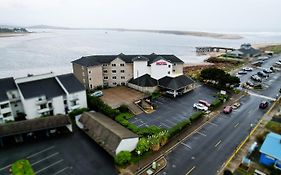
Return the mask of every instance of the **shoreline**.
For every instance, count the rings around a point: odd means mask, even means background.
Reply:
[[[28,33],[26,32],[24,33],[0,33],[0,38],[12,37],[23,36],[27,34],[29,34],[29,31]]]

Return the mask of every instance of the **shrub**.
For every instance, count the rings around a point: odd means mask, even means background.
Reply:
[[[127,105],[124,104],[122,105],[118,108],[121,113],[125,113],[129,112],[129,110]]]
[[[193,116],[190,117],[190,121],[193,122],[197,120],[203,116],[205,114],[202,112],[197,112],[191,115]]]
[[[141,138],[138,143],[136,148],[136,152],[138,152],[139,150],[140,154],[141,155],[146,152],[149,151],[150,145],[150,144],[149,140],[145,138]]]
[[[211,106],[213,109],[219,107],[222,103],[223,102],[219,99],[217,99],[213,100],[213,102],[211,104]]]
[[[131,158],[131,153],[128,151],[122,151],[120,152],[116,155],[114,159],[116,164],[121,166],[126,164],[130,162]]]
[[[20,160],[16,161],[15,163],[13,163],[11,168],[12,172],[13,175],[35,175],[35,174],[28,160]]]
[[[86,108],[78,108],[80,109],[76,109],[69,113],[69,115],[68,113],[69,117],[73,118],[78,115],[83,114],[81,113],[85,112],[89,110]]]
[[[162,131],[164,130],[154,125],[151,126],[142,128],[139,128],[138,134],[142,136],[149,136],[157,134]]]
[[[185,119],[187,120],[184,120],[168,130],[169,134],[169,137],[171,137],[175,135],[180,132],[183,128],[191,124],[191,123],[190,119]]]
[[[272,131],[273,132],[280,134],[281,134],[281,123],[279,123],[274,121],[270,121],[266,124],[266,128]]]

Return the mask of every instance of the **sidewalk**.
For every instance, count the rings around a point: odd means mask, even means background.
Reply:
[[[242,93],[238,94],[235,94],[230,98],[231,99],[215,111],[210,113],[205,117],[197,121],[190,126],[181,131],[181,133],[175,136],[171,139],[170,138],[169,142],[158,151],[153,153],[152,155],[142,160],[137,164],[134,164],[130,165],[126,168],[126,172],[131,172],[131,174],[138,174],[148,167],[151,166],[152,162],[162,158],[163,157],[167,154],[172,151],[172,149],[176,147],[180,142],[180,141],[185,139],[201,128],[202,126],[213,119],[222,111],[224,106],[233,104],[233,103],[237,101],[244,96],[246,95]],[[138,166],[143,168],[140,168],[138,171]]]

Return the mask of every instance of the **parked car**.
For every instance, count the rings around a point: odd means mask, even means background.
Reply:
[[[210,107],[212,105],[210,103],[205,100],[199,100],[198,102],[201,104],[205,105],[206,107]]]
[[[265,62],[263,61],[255,61],[257,62],[253,62],[252,65],[260,66]]]
[[[227,114],[231,113],[233,109],[232,106],[228,106],[224,107],[224,108],[223,112],[226,114]]]
[[[103,96],[103,92],[101,91],[95,91],[95,92],[91,94],[92,95],[90,96],[99,97]]]
[[[254,83],[250,81],[248,81],[245,83],[249,86],[253,87],[254,85]]]
[[[259,76],[255,75],[253,75],[252,74],[251,79],[255,81],[261,82],[262,80]]]
[[[279,61],[275,63],[276,65],[280,66],[281,65],[281,61],[280,63]]]
[[[233,104],[232,107],[234,109],[235,109],[239,108],[241,104],[237,102]]]
[[[247,71],[240,70],[239,72],[238,70],[238,74],[241,74],[239,75],[243,74],[247,74]]]
[[[274,72],[270,69],[265,68],[264,70],[263,68],[263,72],[266,73],[272,73]]]
[[[243,70],[246,71],[253,71],[253,68],[249,67],[244,67]]]
[[[269,103],[266,101],[262,101],[259,106],[259,108],[264,109],[268,107]]]
[[[204,105],[200,103],[195,103],[193,106],[194,108],[202,111],[208,111],[208,107],[207,107]]]
[[[257,73],[258,76],[266,78],[270,76],[269,75],[261,71]]]

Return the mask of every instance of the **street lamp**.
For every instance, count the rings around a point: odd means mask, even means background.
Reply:
[[[141,153],[142,152],[138,150],[137,153],[139,157]],[[138,171],[139,169],[139,161],[141,160],[138,160]]]

